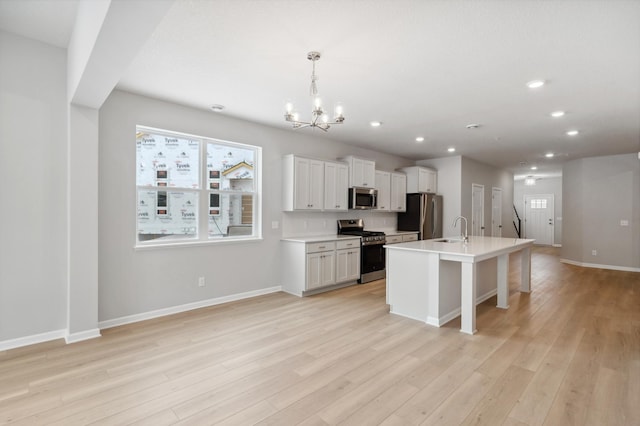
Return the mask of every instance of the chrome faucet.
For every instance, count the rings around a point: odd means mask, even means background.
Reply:
[[[461,237],[463,241],[465,243],[469,241],[467,227],[467,220],[466,218],[462,216],[457,216],[459,217],[456,217],[453,223],[453,228],[455,228],[459,219],[463,219],[465,224],[464,233],[462,231],[462,227],[461,230]]]

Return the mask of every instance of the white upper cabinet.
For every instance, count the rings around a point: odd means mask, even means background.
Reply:
[[[375,161],[349,156],[340,160],[346,161],[349,166],[349,187],[356,187],[375,188]]]
[[[348,167],[345,163],[324,162],[324,210],[343,211],[348,211]]]
[[[284,159],[283,182],[283,208],[285,211],[302,210],[322,210],[324,198],[324,162],[319,160],[310,159],[287,154]]]
[[[406,175],[402,173],[380,171],[376,170],[375,174],[376,178],[375,183],[375,187],[378,191],[377,202],[377,211],[388,211],[399,212],[406,211]]]
[[[377,211],[391,211],[391,184],[390,173],[388,172],[376,170],[375,173],[375,187],[378,191],[377,196]]]
[[[408,167],[398,169],[407,174],[407,187],[406,189],[407,193],[415,193],[420,192],[433,193],[437,193],[437,171],[432,169],[416,166]]]
[[[401,173],[391,173],[390,176],[391,187],[390,196],[390,211],[402,212],[406,211],[406,207],[407,179],[406,175]]]

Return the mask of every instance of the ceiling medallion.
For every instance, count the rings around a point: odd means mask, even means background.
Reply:
[[[313,66],[311,78],[310,95],[313,100],[311,118],[309,121],[301,121],[297,112],[295,112],[292,103],[288,102],[285,107],[285,120],[291,123],[294,129],[307,127],[318,128],[326,132],[332,124],[341,124],[344,120],[342,105],[338,104],[335,108],[333,121],[329,121],[329,117],[322,107],[322,102],[319,96],[316,82],[318,78],[315,73],[315,63],[319,60],[321,56],[319,52],[313,51],[308,53],[307,58],[312,62]]]

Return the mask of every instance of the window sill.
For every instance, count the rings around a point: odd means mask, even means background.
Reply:
[[[240,237],[236,237],[232,239],[215,239],[203,241],[198,240],[194,241],[188,241],[157,243],[153,243],[136,245],[133,247],[135,251],[142,251],[160,249],[169,249],[186,247],[209,246],[237,244],[260,242],[264,239],[261,237],[248,237],[244,238]]]

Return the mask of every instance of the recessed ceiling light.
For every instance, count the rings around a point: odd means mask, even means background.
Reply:
[[[424,141],[424,137],[419,136],[421,137],[416,137],[416,142],[422,142]]]
[[[215,112],[219,112],[223,110],[225,108],[224,105],[216,104],[214,104],[210,106],[210,109]]]
[[[579,131],[577,130],[571,130],[566,132],[566,134],[569,136],[575,136],[579,134]]]
[[[466,125],[466,128],[469,129],[476,129],[480,127],[480,124],[473,123],[471,124]]]
[[[453,147],[449,147],[451,148],[448,148],[448,152],[449,152],[451,153],[456,151],[457,150]]]
[[[372,127],[380,127],[382,124],[382,122],[378,121],[371,121],[370,124]]]
[[[531,170],[537,170],[538,169],[537,166],[533,166],[532,165]]]
[[[554,157],[554,153],[550,152],[548,153],[547,154],[546,152],[545,157],[550,158]]]
[[[526,83],[527,87],[533,89],[541,87],[545,84],[545,81],[543,80],[533,80]]]
[[[557,118],[561,117],[565,115],[565,112],[563,111],[555,111],[550,114],[550,115],[555,118]]]

